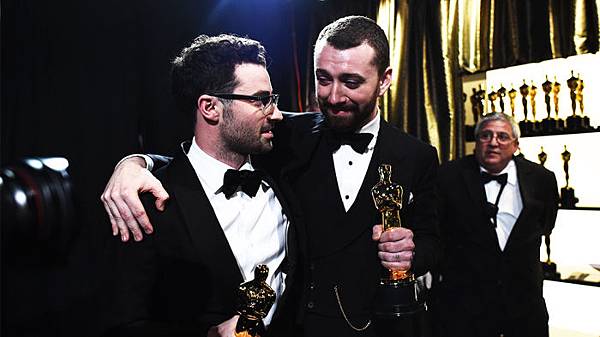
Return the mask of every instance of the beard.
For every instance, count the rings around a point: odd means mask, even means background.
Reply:
[[[321,111],[324,115],[328,126],[333,130],[337,132],[355,132],[370,121],[377,104],[378,95],[376,91],[369,101],[362,106],[352,101],[341,104],[329,104],[326,99],[319,98],[319,106]],[[349,112],[349,114],[338,114],[337,111],[342,111]]]
[[[221,137],[225,150],[242,155],[256,154],[260,154],[268,152],[273,148],[272,141],[265,139],[260,135],[263,133],[273,129],[273,124],[267,121],[257,130],[251,127],[242,121],[235,117],[235,113],[228,111],[223,114],[224,118],[224,123],[221,132]]]

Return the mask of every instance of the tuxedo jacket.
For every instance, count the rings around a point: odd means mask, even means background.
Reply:
[[[181,150],[168,165],[155,173],[171,196],[163,212],[155,210],[152,196],[143,197],[143,202],[155,230],[153,234],[145,236],[141,242],[116,243],[114,300],[111,307],[113,329],[108,335],[145,336],[205,336],[209,327],[217,325],[236,314],[236,292],[243,278],[231,248],[198,178],[185,153]],[[293,314],[286,313],[289,294],[294,277],[296,248],[293,222],[286,202],[274,181],[269,178],[265,178],[277,196],[290,222],[283,270],[287,273],[285,290],[269,328],[276,335],[287,335],[287,317]]]
[[[347,212],[344,208],[338,187],[331,151],[326,144],[328,130],[321,113],[286,114],[276,131],[279,138],[272,155],[274,161],[279,161],[282,190],[289,192],[290,204],[300,224],[298,228],[303,266],[303,292],[301,313],[314,314],[325,319],[314,326],[303,321],[305,336],[342,336],[354,333],[343,319],[340,305],[353,325],[362,326],[372,317],[372,308],[375,291],[382,276],[387,275],[379,260],[377,242],[372,240],[372,226],[381,223],[381,216],[375,207],[370,190],[379,180],[377,171],[380,164],[392,164],[392,181],[403,187],[403,207],[400,212],[403,226],[411,229],[414,234],[415,252],[412,271],[418,275],[424,274],[434,266],[439,254],[439,235],[436,212],[435,181],[438,166],[437,155],[435,149],[404,133],[382,120],[374,151],[356,200]],[[360,335],[374,335],[370,327]],[[339,302],[336,296],[334,287],[338,290]],[[336,327],[335,322],[342,323]]]
[[[342,329],[350,329],[345,322],[339,330],[332,321],[327,321],[314,328],[305,324],[305,313],[314,313],[339,322],[343,317],[333,288],[337,287],[345,312],[356,325],[362,325],[371,318],[374,294],[381,277],[387,274],[379,261],[377,242],[372,240],[372,226],[381,223],[381,217],[372,199],[370,190],[378,181],[377,167],[381,164],[392,164],[392,180],[403,187],[403,207],[401,211],[402,224],[414,232],[415,253],[412,271],[418,275],[424,274],[437,263],[439,255],[439,235],[435,191],[435,179],[438,166],[437,155],[434,148],[419,141],[382,120],[375,150],[358,195],[351,209],[346,213],[340,197],[331,152],[324,153],[324,134],[328,133],[322,113],[284,113],[283,121],[276,125],[273,151],[264,156],[255,157],[253,163],[259,163],[276,179],[290,207],[290,211],[295,221],[294,231],[298,251],[293,289],[289,304],[296,301],[299,313],[294,320],[303,328],[305,336],[344,336]],[[154,162],[159,164],[168,162],[168,158],[153,155]],[[374,335],[370,327],[362,335]]]
[[[520,157],[514,157],[523,208],[510,234],[504,250],[500,249],[494,225],[485,211],[486,197],[484,186],[481,182],[479,165],[474,156],[470,155],[442,166],[439,176],[440,220],[444,251],[440,272],[441,282],[437,288],[440,301],[440,316],[443,322],[442,328],[447,336],[492,336],[508,329],[520,330],[523,336],[536,336],[547,334],[548,315],[542,293],[543,274],[540,259],[541,236],[550,233],[555,223],[558,202],[557,183],[553,173],[539,165]]]

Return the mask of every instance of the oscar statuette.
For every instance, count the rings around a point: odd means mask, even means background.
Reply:
[[[254,271],[254,279],[250,281],[241,284],[238,288],[237,297],[239,302],[238,309],[239,319],[236,326],[235,333],[235,337],[253,337],[264,336],[265,332],[265,327],[262,319],[266,317],[276,299],[276,293],[266,282],[269,271],[267,265],[257,265]]]
[[[585,115],[584,110],[583,93],[584,85],[584,80],[579,78],[580,75],[578,75],[579,81],[578,80],[578,85],[576,91],[576,99],[579,104],[580,116],[581,114],[582,122],[582,126],[585,131],[593,130],[593,129],[590,124],[590,119],[589,117]]]
[[[425,304],[418,296],[414,275],[408,270],[388,270],[387,275],[381,278],[377,291],[374,305],[375,309],[374,324],[379,336],[397,336],[416,337],[421,336],[423,326]],[[402,207],[402,200],[403,190],[401,186],[391,181],[392,165],[382,164],[378,169],[380,181],[371,189],[375,206],[381,214],[381,218],[384,231],[401,227],[400,211]]]
[[[566,122],[568,132],[580,132],[584,130],[583,123],[583,118],[577,114],[577,90],[579,86],[579,79],[574,76],[573,71],[571,71],[571,77],[567,80],[567,84],[570,90],[570,95],[572,111],[571,115],[567,117]]]
[[[562,207],[565,208],[573,209],[579,200],[575,195],[574,189],[569,186],[569,162],[571,158],[571,153],[567,149],[565,144],[564,150],[561,154],[563,162],[563,167],[565,174],[565,178],[566,182],[565,186],[561,188],[560,202]]]
[[[497,91],[499,101],[500,109],[502,113],[505,113],[505,109],[504,98],[506,95],[507,91],[505,87],[501,84],[500,88]]]
[[[542,266],[544,278],[550,280],[561,280],[561,274],[557,271],[557,267],[556,263],[552,262],[550,258],[551,249],[550,248],[550,234],[544,234],[544,243],[546,247],[547,258],[545,262],[542,262]]]
[[[508,93],[510,106],[511,110],[511,115],[514,119],[515,117],[515,99],[517,95],[517,91],[513,88],[511,88],[511,89]]]
[[[498,97],[498,96],[497,92],[493,90],[493,86],[492,88],[492,91],[488,93],[488,98],[490,102],[491,109],[491,113],[495,113],[496,112],[496,108],[495,101]]]
[[[535,100],[537,92],[537,88],[532,81],[529,93],[531,106],[532,126],[532,132],[535,136],[536,135],[540,132],[541,128],[541,122],[537,120],[537,115],[536,102]]]
[[[529,86],[527,85],[525,80],[523,80],[523,85],[519,89],[522,96],[522,103],[523,107],[524,119],[519,122],[519,127],[523,136],[531,136],[533,132],[533,122],[529,120],[528,111],[528,103],[527,99],[529,95]]]
[[[555,82],[554,82],[552,87],[552,91],[554,95],[554,102],[555,118],[554,116],[555,124],[555,133],[562,133],[564,130],[564,120],[559,117],[559,93],[561,89],[561,85],[556,79],[556,75],[555,77]]]
[[[553,134],[556,128],[556,124],[555,120],[551,116],[551,101],[550,94],[552,91],[552,82],[548,81],[548,77],[546,74],[546,81],[542,84],[542,88],[544,92],[544,97],[546,108],[547,116],[542,121],[542,133],[546,135]]]

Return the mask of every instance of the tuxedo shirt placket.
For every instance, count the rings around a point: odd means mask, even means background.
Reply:
[[[368,169],[374,150],[380,126],[380,114],[378,113],[375,118],[360,129],[357,133],[370,133],[374,136],[369,143],[365,153],[358,153],[354,151],[350,145],[345,144],[341,145],[339,149],[333,153],[333,159],[338,188],[345,210],[348,211],[355,201]]]
[[[244,280],[248,281],[254,278],[253,270],[257,264],[267,264],[269,271],[267,282],[276,292],[278,299],[283,292],[285,276],[280,268],[285,256],[285,249],[287,238],[288,220],[282,211],[282,207],[272,189],[264,180],[258,190],[256,196],[251,197],[240,191],[236,191],[228,200],[221,191],[224,173],[231,167],[211,157],[200,149],[193,140],[188,156],[201,183],[226,237]],[[265,324],[269,323],[277,306],[276,302],[265,319]],[[239,170],[255,170],[250,162],[246,162]]]
[[[504,250],[511,232],[523,208],[523,204],[517,179],[516,166],[513,159],[509,163],[499,174],[507,173],[507,183],[501,195],[498,203],[497,224],[495,230],[498,238],[498,242],[501,250]],[[484,185],[487,199],[491,203],[495,203],[497,196],[500,191],[501,185],[496,181],[491,181]],[[480,168],[481,172],[486,169]]]

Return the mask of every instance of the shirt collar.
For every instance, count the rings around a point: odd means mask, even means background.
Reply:
[[[372,149],[375,145],[380,127],[380,119],[381,119],[379,110],[377,113],[375,117],[365,125],[358,130],[357,133],[369,133],[373,135],[373,139],[370,142],[368,146],[369,149]]]
[[[195,170],[196,174],[207,190],[206,192],[208,192],[216,194],[219,189],[223,186],[223,178],[226,171],[234,168],[214,158],[201,149],[197,144],[194,137],[187,155],[190,162]],[[253,171],[254,169],[248,156],[248,160],[240,167],[240,170],[248,170]]]
[[[514,160],[515,159],[511,159],[504,169],[500,172],[499,171],[498,175],[505,173],[507,173],[507,183],[513,185],[511,186],[515,186],[517,185],[517,181],[516,166]],[[480,166],[480,172],[484,172],[489,173],[483,166]]]

